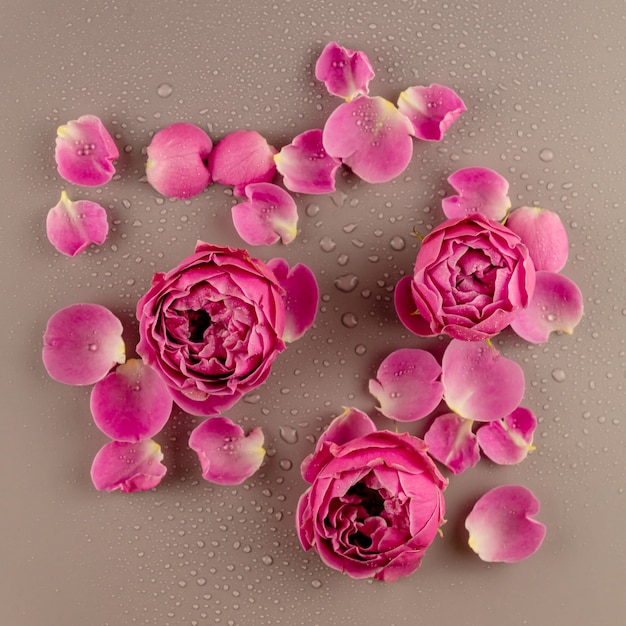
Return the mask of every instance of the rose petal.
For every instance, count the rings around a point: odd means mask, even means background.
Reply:
[[[315,276],[308,266],[298,262],[290,269],[287,261],[281,258],[276,258],[268,261],[267,265],[274,273],[280,285],[285,291],[283,298],[285,306],[285,328],[283,336],[283,340],[287,343],[293,342],[303,336],[306,331],[313,325],[317,312],[319,300],[319,289]]]
[[[476,434],[478,443],[483,453],[494,462],[500,464],[516,464],[524,460],[530,451],[535,449],[532,444],[534,432],[537,425],[537,420],[535,416],[530,410],[523,407],[519,407],[510,414],[499,420],[493,421],[479,428]]]
[[[584,310],[584,303],[582,293],[576,284],[570,279],[560,274],[549,272],[541,271],[536,273],[536,283],[534,293],[528,306],[519,313],[511,323],[511,328],[522,338],[532,343],[542,343],[547,342],[552,332],[561,332],[571,335],[582,318]]]
[[[189,447],[198,454],[202,469],[202,475],[206,480],[223,485],[233,485],[240,484],[255,473],[261,465],[265,455],[263,431],[259,428],[255,428],[246,435],[241,427],[224,417],[215,417],[204,421],[192,431],[189,441]]]
[[[71,305],[56,312],[48,321],[43,339],[42,359],[47,372],[54,380],[71,385],[87,385],[92,384],[105,377],[115,364],[125,362],[125,346],[122,336],[123,329],[120,321],[111,311],[100,305],[86,303]]]
[[[329,93],[349,100],[359,95],[367,94],[369,90],[368,84],[375,74],[366,54],[361,51],[356,51],[340,46],[335,42],[330,42],[324,49],[316,62],[315,75],[318,80],[324,82]]]
[[[429,447],[429,454],[434,458],[442,463],[455,474],[459,474],[477,464],[480,459],[480,451],[476,436],[472,431],[473,421],[465,419],[454,413],[449,413],[437,417],[423,438]]]
[[[112,441],[102,447],[95,457],[91,469],[91,478],[96,489],[103,491],[113,491],[118,489],[124,492],[130,492],[148,490],[157,486],[161,481],[167,470],[161,462],[163,458],[160,445],[149,439],[136,443]]]
[[[101,431],[112,439],[119,441],[136,442],[153,437],[162,429],[167,422],[172,409],[173,401],[166,384],[155,370],[138,359],[129,359],[93,386],[90,401],[90,406],[94,422]]]
[[[491,421],[502,418],[517,409],[524,394],[525,383],[523,370],[517,363],[500,355],[494,347],[484,342],[469,342],[453,339],[447,347],[442,360],[442,380],[445,400],[449,408],[463,417],[478,421]]]
[[[447,87],[437,84],[432,84],[428,87],[422,86],[411,87],[401,93],[398,100],[398,110],[411,121],[414,131],[414,136],[420,139],[431,141],[440,141],[447,130],[452,124],[466,109],[465,104],[455,91]]]
[[[378,410],[386,417],[404,422],[419,420],[431,413],[442,400],[443,388],[440,380],[441,367],[433,356],[425,350],[405,348],[394,351],[383,360],[376,374],[376,379],[369,380],[369,391],[379,402]]]
[[[509,187],[508,181],[496,172],[487,168],[479,167],[471,167],[457,170],[448,178],[448,182],[455,188],[459,195],[447,197],[442,200],[442,205],[444,213],[448,219],[460,218],[477,213],[495,221],[501,221],[506,215],[508,210],[511,206],[511,201],[507,194]]]
[[[469,545],[482,560],[489,562],[517,562],[527,558],[537,551],[544,539],[546,532],[545,525],[531,518],[539,512],[540,505],[538,500],[528,488],[520,485],[507,485],[494,488],[479,499],[466,519],[465,526],[469,533]]]
[[[389,181],[402,173],[411,160],[413,148],[412,126],[408,118],[401,114],[392,103],[380,97],[362,96],[341,105],[329,116],[323,131],[323,145],[329,155],[342,160],[358,176],[369,183],[380,183]]]
[[[67,181],[77,185],[88,186],[99,186],[109,182],[115,173],[115,169],[112,162],[119,157],[119,152],[112,138],[99,118],[94,115],[85,115],[58,127],[56,140],[55,157],[58,173]]]
[[[406,276],[400,279],[397,284],[394,293],[394,303],[397,315],[405,327],[413,333],[423,337],[434,336],[435,334],[426,320],[422,316],[417,309],[412,293],[412,277]]]

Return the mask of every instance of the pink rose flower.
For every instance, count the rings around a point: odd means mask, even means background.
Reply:
[[[531,299],[535,283],[535,268],[526,247],[518,236],[504,226],[479,214],[448,220],[437,227],[423,239],[415,264],[413,277],[405,277],[398,282],[395,294],[396,310],[402,322],[409,330],[421,336],[430,336],[444,333],[454,338],[472,341],[493,337],[510,324]]]

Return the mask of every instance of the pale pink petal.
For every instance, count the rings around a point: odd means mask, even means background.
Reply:
[[[459,195],[444,198],[442,204],[444,213],[448,219],[461,218],[477,213],[495,221],[500,221],[506,216],[508,209],[512,206],[508,195],[509,182],[496,172],[487,168],[479,167],[470,167],[456,171],[447,179]]]
[[[163,458],[163,454],[159,445],[150,439],[136,443],[112,441],[102,447],[95,457],[91,469],[91,478],[96,489],[103,491],[121,490],[123,492],[132,492],[152,489],[160,483],[167,470],[161,462]]]
[[[476,437],[472,430],[473,421],[465,419],[454,413],[447,413],[436,418],[424,436],[424,440],[429,447],[428,451],[431,456],[442,463],[455,474],[459,474],[476,465],[480,459],[480,451]]]
[[[293,342],[303,336],[306,331],[313,325],[317,312],[319,300],[319,288],[314,274],[309,267],[301,263],[297,263],[290,269],[287,261],[281,258],[276,258],[268,261],[267,265],[274,273],[280,285],[285,291],[283,298],[285,306],[285,327],[282,339],[287,343]]]
[[[528,488],[520,485],[507,485],[494,488],[479,499],[466,519],[465,526],[469,533],[469,545],[482,560],[489,562],[516,562],[526,559],[537,551],[544,539],[546,532],[545,525],[532,518],[539,512],[540,502]]]
[[[542,343],[547,342],[552,332],[559,332],[571,335],[582,318],[584,310],[584,303],[582,293],[576,284],[570,279],[560,274],[549,272],[541,271],[536,273],[536,283],[534,293],[528,306],[519,313],[511,323],[511,328],[522,338],[532,343]]]
[[[188,198],[198,195],[210,184],[211,178],[207,163],[212,147],[212,141],[205,131],[195,125],[185,122],[179,122],[162,129],[156,133],[147,149],[146,178],[156,191],[169,198]]]
[[[46,223],[47,237],[59,252],[68,256],[74,256],[82,252],[92,243],[100,245],[104,242],[108,233],[108,226],[106,210],[99,204],[89,201],[71,201],[66,192],[62,191],[59,203],[48,211]]]
[[[528,249],[536,270],[542,270],[554,272],[559,272],[566,264],[569,250],[568,245],[568,237],[564,226],[557,213],[537,207],[519,207],[510,213],[506,222],[506,226],[519,236]]]
[[[276,172],[274,157],[277,151],[274,147],[269,145],[266,139],[257,132],[252,130],[238,130],[227,135],[217,143],[209,156],[208,165],[213,181],[222,184],[234,187],[234,194],[241,197],[245,196],[245,189],[248,184],[260,182],[271,182]]]
[[[42,360],[49,375],[57,381],[72,385],[87,385],[92,384],[105,377],[114,365],[125,362],[125,346],[122,336],[123,329],[120,321],[111,311],[100,305],[85,303],[71,305],[56,312],[48,321],[43,339]]]
[[[90,401],[90,406],[94,422],[101,431],[112,439],[119,441],[136,442],[152,437],[162,430],[169,418],[172,408],[173,400],[168,387],[156,371],[139,359],[129,359],[93,386]]]
[[[234,206],[232,210],[232,217],[235,228],[242,239],[250,245],[271,245],[280,240],[285,244],[292,242],[297,234],[298,213],[296,204],[290,194],[280,187],[271,183],[254,183],[246,186],[245,193],[247,200]]]
[[[58,173],[67,181],[77,185],[86,186],[99,186],[109,182],[115,173],[113,161],[119,157],[119,152],[111,136],[106,129],[99,118],[93,115],[86,115],[58,127],[57,132],[55,155]]]
[[[372,67],[365,53],[361,51],[356,51],[340,46],[335,42],[330,42],[323,50],[316,64],[315,71],[316,78],[325,83],[326,87],[330,94],[339,96],[349,100],[359,95],[367,94],[369,82],[375,75]]]
[[[340,105],[327,119],[323,132],[323,144],[327,153],[334,157],[342,160],[357,176],[370,183],[380,183],[390,181],[403,172],[411,160],[413,148],[412,134],[413,130],[410,121],[390,102],[380,97],[361,96],[351,101]]]
[[[452,124],[466,109],[465,105],[460,97],[450,88],[437,84],[432,84],[428,86],[417,86],[411,87],[401,93],[398,100],[398,110],[411,121],[414,131],[414,136],[420,139],[431,141],[440,141],[447,130]]]
[[[283,176],[285,187],[294,192],[310,194],[325,194],[335,192],[335,179],[337,170],[341,165],[341,160],[330,156],[324,149],[322,141],[322,129],[313,129],[296,136],[289,145],[283,147],[274,158],[279,173]]]
[[[510,414],[506,416],[501,420],[496,420],[484,425],[477,430],[476,436],[482,452],[495,463],[506,465],[518,463],[525,459],[529,451],[534,450],[533,437],[537,424],[536,416],[528,409],[523,407],[519,407]]]
[[[411,276],[404,276],[397,283],[394,293],[394,303],[397,315],[400,320],[407,329],[416,334],[423,337],[434,336],[435,334],[431,329],[430,325],[419,312],[416,307],[412,291],[412,284],[413,280]]]
[[[441,367],[434,357],[429,352],[419,349],[404,348],[394,351],[383,360],[378,369],[375,379],[369,380],[369,392],[378,400],[381,413],[389,418],[405,422],[418,420],[424,418],[434,410],[442,399],[443,391],[440,379]]]
[[[477,421],[491,421],[503,418],[518,407],[524,394],[525,383],[523,370],[517,363],[500,355],[496,349],[484,341],[471,342],[453,339],[447,347],[442,360],[442,380],[444,391],[444,399],[449,408],[463,417]]]
[[[255,428],[246,435],[241,427],[225,417],[214,417],[204,421],[192,431],[189,441],[189,445],[198,455],[202,469],[202,475],[206,480],[223,485],[233,485],[240,484],[250,477],[260,468],[265,455],[263,431],[259,428]]]

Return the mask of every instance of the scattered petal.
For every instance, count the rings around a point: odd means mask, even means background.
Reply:
[[[495,463],[506,465],[518,463],[525,459],[529,451],[533,450],[533,437],[537,424],[536,416],[528,409],[523,407],[519,407],[510,414],[506,416],[501,420],[496,420],[484,425],[477,430],[476,436],[482,452]]]
[[[539,512],[540,502],[528,488],[520,485],[507,485],[494,488],[479,499],[466,519],[465,526],[469,533],[469,545],[482,560],[489,562],[517,562],[527,558],[537,551],[544,539],[546,532],[545,525],[531,518]]]
[[[173,400],[166,384],[156,371],[139,359],[130,359],[118,366],[115,371],[96,383],[92,390],[90,402],[91,411],[95,424],[105,434],[116,441],[138,442],[152,437],[162,430],[168,420],[172,410]]]
[[[408,276],[404,276],[397,283],[394,293],[394,302],[397,314],[400,320],[406,328],[415,334],[425,337],[432,336],[436,334],[431,328],[430,324],[426,320],[419,312],[416,306],[412,290],[412,277]]]
[[[147,149],[146,178],[156,191],[169,198],[190,198],[202,192],[211,183],[211,176],[206,162],[212,149],[212,141],[205,131],[190,123],[182,122],[170,125],[156,133]]]
[[[290,269],[287,261],[281,258],[276,258],[268,261],[267,265],[274,273],[280,285],[285,291],[283,298],[285,306],[285,328],[283,336],[283,342],[290,343],[300,338],[312,326],[316,316],[319,300],[319,288],[314,274],[309,267],[301,263],[297,263]]]
[[[260,182],[272,182],[276,171],[274,156],[277,151],[274,147],[269,145],[266,139],[257,132],[252,130],[238,130],[227,135],[217,143],[209,156],[208,163],[211,176],[214,182],[234,187],[234,194],[241,197],[245,196],[245,189],[248,184]]]
[[[508,193],[509,185],[508,181],[496,172],[487,168],[479,167],[470,167],[456,171],[448,178],[448,182],[455,188],[459,195],[444,198],[442,202],[444,214],[450,219],[465,217],[477,213],[495,221],[500,221],[506,216],[508,209],[512,206]]]
[[[584,303],[582,294],[576,283],[563,275],[551,272],[540,271],[536,273],[536,282],[534,294],[528,306],[520,312],[512,322],[511,327],[520,337],[532,343],[542,343],[547,342],[552,332],[561,332],[571,335],[582,318],[584,310]]]
[[[366,54],[361,51],[356,51],[340,46],[335,42],[330,42],[323,50],[316,64],[315,75],[318,80],[324,82],[329,93],[350,100],[359,95],[365,95],[369,92],[368,84],[375,74]]]
[[[464,102],[453,89],[437,84],[432,84],[428,87],[422,86],[411,87],[401,93],[398,100],[398,110],[411,121],[414,131],[414,136],[420,139],[431,141],[440,141],[445,133],[452,124],[466,109]]]
[[[327,153],[334,157],[342,160],[357,176],[370,183],[380,183],[389,181],[402,173],[411,160],[413,148],[412,134],[413,130],[410,121],[390,102],[380,97],[361,96],[339,106],[328,118],[323,131],[323,144]]]
[[[55,158],[58,172],[64,179],[73,184],[85,186],[99,186],[109,182],[115,173],[115,169],[112,162],[119,157],[119,152],[112,138],[99,118],[93,115],[85,115],[58,127],[57,132]]]
[[[136,443],[113,441],[103,446],[95,456],[91,469],[91,476],[94,486],[101,491],[109,491],[120,490],[124,492],[132,492],[152,489],[160,483],[167,470],[161,462],[163,458],[163,454],[159,445],[150,439]]]
[[[63,383],[73,385],[87,385],[95,383],[105,377],[114,365],[125,361],[125,346],[122,336],[123,329],[120,321],[111,311],[100,305],[84,303],[71,305],[56,312],[48,321],[43,340],[44,345],[42,355],[44,365],[51,378]]]
[[[66,192],[62,191],[59,203],[48,211],[46,223],[46,230],[48,239],[59,252],[71,257],[80,253],[93,243],[100,245],[104,242],[108,233],[108,226],[106,210],[99,204],[89,201],[71,201]]]
[[[442,399],[443,389],[440,379],[441,367],[434,357],[429,352],[419,349],[404,348],[393,352],[385,358],[379,367],[375,379],[369,380],[369,391],[379,402],[378,410],[388,418],[405,422],[418,420],[424,418],[434,410]]]
[[[246,186],[245,193],[247,200],[232,207],[232,214],[234,226],[241,238],[250,245],[270,245],[275,243],[280,239],[285,244],[292,242],[297,234],[298,213],[296,204],[290,194],[280,187],[271,183],[254,183]]]
[[[233,485],[240,484],[255,473],[261,465],[265,455],[263,431],[259,428],[255,428],[246,435],[241,427],[224,417],[213,417],[203,422],[192,431],[189,441],[189,447],[198,454],[202,469],[202,475],[206,480],[223,485]]]
[[[431,456],[442,463],[455,474],[459,474],[476,465],[480,459],[480,451],[476,436],[472,430],[473,421],[465,419],[454,413],[447,413],[436,418],[423,438],[429,447],[428,451]]]
[[[442,380],[444,391],[444,399],[451,410],[463,417],[477,421],[485,422],[503,418],[518,407],[524,394],[525,383],[523,370],[517,363],[500,355],[497,350],[486,342],[469,342],[453,339],[447,347],[442,360]]]

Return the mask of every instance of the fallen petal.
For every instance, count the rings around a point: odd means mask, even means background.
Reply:
[[[428,451],[431,456],[443,464],[455,474],[459,474],[476,465],[480,459],[480,451],[476,436],[472,430],[473,421],[465,419],[454,413],[449,413],[436,417],[423,439],[429,447]]]
[[[368,85],[375,74],[367,56],[364,52],[356,51],[340,46],[335,42],[330,42],[323,50],[316,64],[315,75],[318,80],[324,82],[329,93],[350,100],[359,95],[367,94],[369,90]]]
[[[400,320],[407,329],[420,336],[426,337],[435,335],[429,324],[419,312],[416,307],[414,298],[412,292],[412,276],[404,276],[397,283],[394,293],[394,303],[397,315]]]
[[[478,443],[483,453],[495,463],[506,465],[516,464],[525,459],[529,451],[534,450],[533,437],[537,424],[536,416],[528,409],[523,407],[519,407],[510,414],[506,416],[501,420],[496,420],[484,425],[478,429],[476,435]]]

